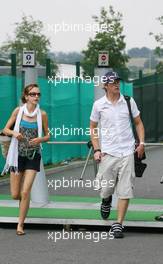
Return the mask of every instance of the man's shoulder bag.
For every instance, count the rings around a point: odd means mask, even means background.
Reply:
[[[135,169],[135,176],[138,177],[142,177],[145,170],[147,166],[147,164],[143,163],[142,164],[142,160],[146,159],[145,151],[142,158],[138,158],[138,153],[136,152],[134,152]],[[136,141],[137,137],[138,139],[135,127],[134,120],[131,109],[130,98],[130,96],[124,96],[125,100],[126,100],[129,112],[129,114],[132,126],[133,132],[135,139]],[[137,141],[136,145],[136,147],[138,143]]]

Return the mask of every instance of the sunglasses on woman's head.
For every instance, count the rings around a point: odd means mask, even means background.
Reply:
[[[42,96],[41,95],[41,93],[32,92],[27,94],[30,96],[33,97],[39,96],[38,97]]]

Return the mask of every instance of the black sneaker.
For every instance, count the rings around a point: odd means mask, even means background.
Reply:
[[[156,216],[155,219],[157,221],[163,221],[163,215],[159,215],[161,216]]]
[[[105,220],[109,217],[111,209],[112,196],[107,197],[109,198],[103,199],[102,198],[101,208],[100,212],[101,210],[101,215],[104,220]]]
[[[118,239],[119,238],[123,238],[124,237],[123,232],[123,228],[122,224],[121,224],[117,222],[118,223],[113,223],[111,227],[110,232],[112,232],[112,233],[114,237],[114,238]]]

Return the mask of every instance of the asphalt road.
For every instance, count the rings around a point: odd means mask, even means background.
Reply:
[[[112,264],[138,264],[142,263],[155,264],[163,264],[163,259],[162,247],[163,241],[163,235],[159,231],[154,233],[144,232],[127,232],[125,238],[121,240],[101,240],[98,242],[94,242],[94,240],[83,239],[71,239],[67,240],[61,239],[56,242],[54,241],[54,237],[48,240],[48,232],[55,232],[55,230],[44,230],[32,229],[28,230],[28,234],[22,237],[16,237],[14,229],[4,229],[0,228],[0,264],[53,264],[51,263],[59,264],[103,264],[107,263]],[[93,238],[93,230],[91,233]]]
[[[55,227],[47,227],[41,228],[37,226],[27,226],[27,234],[22,237],[17,237],[15,233],[15,226],[8,226],[0,225],[0,264],[53,264],[51,263],[60,264],[107,264],[105,263],[113,264],[138,264],[142,263],[155,264],[163,264],[163,252],[162,248],[163,242],[163,231],[156,229],[153,230],[149,229],[140,230],[136,229],[127,229],[125,233],[125,238],[121,240],[109,239],[109,235],[105,240],[101,238],[102,232],[107,231],[91,230],[76,230],[81,232],[82,236],[78,239],[73,236],[74,229],[68,233],[72,235],[70,239],[65,239],[62,231]],[[163,149],[160,148],[154,149],[147,151],[147,161],[148,167],[142,179],[136,179],[136,183],[135,196],[145,198],[163,198],[163,185],[159,184],[160,178],[163,174]],[[54,188],[49,188],[50,194],[63,194],[89,196],[97,196],[98,193],[89,188],[78,189],[66,188],[58,188],[55,192]],[[66,179],[71,177],[78,179],[80,176],[81,168],[70,170],[54,175],[49,176],[49,180],[65,178]],[[93,179],[93,168],[89,166],[84,179]],[[0,193],[9,193],[9,186],[0,186]],[[58,240],[55,241],[57,236]]]

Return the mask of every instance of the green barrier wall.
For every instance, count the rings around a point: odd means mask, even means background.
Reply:
[[[48,84],[47,80],[39,77],[38,82],[42,94],[40,102],[40,107],[47,112],[49,121],[49,126],[51,137],[51,141],[89,141],[89,119],[92,106],[94,99],[94,83],[85,83],[81,81],[80,83],[76,80],[72,83],[67,83],[63,80],[55,86],[55,84]],[[0,97],[1,101],[0,108],[0,128],[1,130],[4,126],[14,108],[19,104],[22,87],[22,80],[9,76],[0,76],[0,84],[1,90]],[[43,159],[45,164],[53,163],[73,158],[83,158],[88,154],[88,150],[86,145],[61,145],[43,144]],[[132,84],[121,83],[121,93],[132,96]],[[4,165],[4,159],[0,153],[0,172]],[[67,135],[69,129],[70,133]]]
[[[163,140],[163,124],[162,120],[163,106],[163,74],[155,74],[150,76],[149,76],[138,79],[133,82],[134,87],[133,92],[134,90],[134,97],[136,101],[141,112],[142,119],[145,127],[146,137],[146,141],[153,142],[158,142]]]

